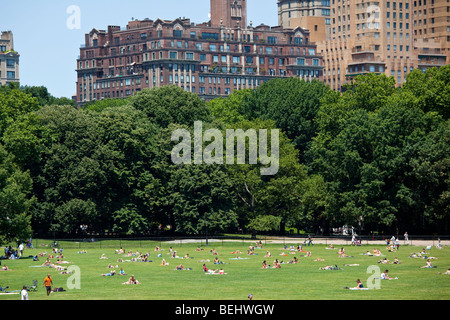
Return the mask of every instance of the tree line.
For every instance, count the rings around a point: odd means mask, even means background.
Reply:
[[[32,234],[79,236],[82,232],[80,225],[88,226],[87,232],[113,232],[127,237],[170,233],[197,235],[206,233],[267,232],[284,232],[286,228],[328,234],[332,228],[350,224],[366,232],[448,233],[450,210],[449,174],[450,160],[450,66],[422,71],[413,70],[402,87],[395,87],[395,78],[373,74],[359,76],[337,93],[318,80],[309,82],[294,78],[270,80],[255,90],[238,90],[228,97],[205,102],[196,95],[175,86],[146,89],[127,99],[95,101],[78,108],[70,99],[52,97],[44,87],[22,87],[13,83],[0,88],[0,242],[24,240]],[[170,135],[177,129],[193,130],[194,121],[202,121],[204,129],[280,129],[279,172],[272,176],[261,176],[261,164],[229,165],[225,164],[177,165],[170,160],[174,144]]]

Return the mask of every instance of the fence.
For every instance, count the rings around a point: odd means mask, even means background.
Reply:
[[[84,250],[91,249],[112,248],[116,249],[151,248],[166,246],[181,247],[184,245],[196,245],[200,247],[209,246],[224,246],[249,245],[258,241],[264,245],[272,243],[289,244],[299,244],[308,245],[308,239],[304,234],[299,236],[284,236],[280,237],[258,236],[256,239],[248,237],[233,237],[215,236],[210,238],[202,237],[165,237],[143,238],[100,238],[78,239],[33,239],[32,243],[34,248],[40,248],[53,247],[55,242],[57,247],[68,249],[77,249]],[[421,236],[409,236],[408,242],[402,236],[398,237],[400,245],[421,246],[425,244],[435,246],[439,243],[442,245],[450,245],[450,236],[444,235],[436,235],[430,236],[425,235]],[[331,244],[348,245],[352,244],[352,236],[330,236],[326,237],[312,235],[312,244],[322,244],[327,245]],[[358,236],[357,238],[362,245],[382,245],[386,244],[386,239],[392,238],[389,236]],[[17,244],[7,244],[15,248]]]

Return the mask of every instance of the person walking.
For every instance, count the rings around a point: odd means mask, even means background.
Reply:
[[[23,252],[24,248],[23,243],[21,243],[18,248],[19,248],[20,257],[24,256],[23,255]]]
[[[50,274],[48,274],[46,278],[44,280],[44,286],[46,287],[47,295],[48,296],[50,295],[52,286],[53,284],[53,282]]]
[[[313,244],[311,235],[308,235],[308,246],[312,245],[313,246],[314,246],[314,242]]]
[[[21,294],[21,300],[29,300],[28,296],[27,287],[25,286],[23,286],[23,288],[20,294]]]

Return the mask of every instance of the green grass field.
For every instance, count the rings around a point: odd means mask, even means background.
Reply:
[[[382,257],[361,255],[368,250],[372,252],[373,245],[364,245],[360,247],[344,246],[346,254],[354,257],[339,258],[336,251],[341,245],[335,245],[336,249],[327,249],[325,245],[306,246],[302,247],[312,253],[310,257],[306,257],[304,252],[296,252],[283,257],[280,253],[289,253],[290,244],[296,246],[297,242],[287,243],[288,249],[284,249],[282,244],[263,244],[263,249],[255,249],[256,255],[248,255],[249,242],[211,242],[206,247],[204,241],[201,247],[204,251],[195,251],[200,244],[155,243],[127,242],[122,241],[121,245],[125,251],[149,253],[151,262],[132,262],[130,257],[114,253],[120,246],[113,243],[102,243],[101,249],[98,244],[86,243],[60,243],[64,256],[64,260],[80,268],[80,274],[61,274],[53,268],[31,266],[41,266],[47,258],[42,256],[38,262],[28,258],[13,260],[2,260],[2,266],[6,265],[12,270],[0,272],[0,285],[4,287],[9,286],[9,290],[20,290],[23,285],[31,284],[34,279],[38,280],[38,288],[36,292],[28,292],[31,300],[245,300],[251,292],[256,300],[400,300],[446,300],[450,298],[450,275],[438,274],[445,272],[450,266],[450,248],[438,249],[434,247],[429,250],[429,255],[438,258],[431,262],[437,267],[425,269],[426,260],[419,258],[409,258],[410,253],[422,251],[422,247],[402,246],[398,252],[388,252],[385,246],[376,246],[382,253]],[[379,267],[381,271],[389,269],[389,275],[398,279],[381,281],[381,288],[363,291],[345,290],[346,286],[352,287],[356,285],[356,279],[360,278],[366,288],[371,274],[367,272],[369,266]],[[42,284],[47,272],[52,275],[55,287],[63,287],[66,292],[54,292],[48,298]],[[207,275],[202,270],[203,263],[210,269],[223,268],[227,275]],[[264,259],[271,265],[275,259],[286,262],[278,269],[273,268],[265,269],[260,268]],[[34,255],[45,251],[51,252],[51,248],[42,246],[38,248],[25,250],[24,256]],[[103,277],[99,275],[124,268],[128,276]],[[190,254],[191,259],[171,258],[168,251],[171,245],[180,257]],[[75,275],[79,275],[80,289],[69,289],[70,284]],[[139,285],[122,285],[132,273],[139,282]],[[385,257],[392,262],[396,256],[401,263],[397,265],[377,263]],[[210,251],[214,248],[218,253],[218,257],[224,264],[214,265],[213,261],[215,257]],[[18,300],[21,296],[15,295],[0,295],[0,300]],[[318,270],[327,265],[336,265],[343,270]],[[174,270],[179,263],[192,270]],[[298,265],[285,263],[295,257],[299,259]],[[154,250],[156,245],[161,245],[161,258]],[[235,250],[241,250],[239,256],[246,259],[236,260]],[[168,262],[169,266],[160,266],[163,258]],[[110,263],[120,268],[107,269]],[[265,257],[267,251],[271,252],[272,258]],[[124,259],[122,263],[117,262],[118,257]],[[359,266],[344,266],[344,264],[356,264]],[[85,254],[77,253],[82,250],[88,250]],[[110,259],[100,259],[103,254]],[[209,258],[209,262],[199,262]],[[325,261],[313,261],[318,258]]]

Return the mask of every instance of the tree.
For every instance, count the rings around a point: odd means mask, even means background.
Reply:
[[[8,90],[0,90],[0,137],[2,137],[4,133],[8,126],[12,124],[15,120],[22,116],[24,116],[31,112],[35,111],[39,109],[39,105],[37,100],[29,95],[24,93],[17,89],[12,89]]]
[[[299,155],[300,161],[304,164],[308,162],[306,154],[310,147],[311,141],[316,134],[317,128],[314,120],[319,109],[321,99],[330,91],[329,87],[319,81],[315,80],[308,82],[295,78],[290,78],[286,79],[274,79],[263,84],[249,96],[245,97],[242,102],[240,110],[246,119],[253,120],[257,118],[274,121],[276,127],[282,130],[300,152]]]
[[[23,241],[31,236],[32,231],[31,227],[29,211],[34,200],[31,195],[32,185],[32,181],[28,172],[23,172],[15,165],[13,157],[0,145],[0,243],[7,243],[11,241]]]
[[[210,115],[207,107],[204,101],[195,94],[187,92],[176,86],[164,86],[150,90],[146,88],[131,98],[130,103],[135,109],[143,111],[147,116],[150,121],[162,128],[166,128],[173,123],[191,126],[196,121],[210,121]]]
[[[395,232],[400,228],[412,229],[423,216],[423,212],[432,212],[426,206],[431,206],[430,196],[424,197],[423,187],[426,185],[432,189],[435,196],[443,196],[447,187],[446,182],[441,183],[437,189],[429,183],[422,185],[418,179],[418,145],[424,146],[424,141],[428,141],[430,133],[442,122],[442,118],[435,112],[424,112],[409,89],[397,90],[392,87],[390,77],[371,75],[373,76],[357,78],[352,87],[343,94],[330,94],[325,97],[317,118],[319,131],[311,150],[314,159],[312,167],[315,172],[323,176],[327,187],[328,199],[325,214],[329,219],[334,219],[334,223],[353,224],[363,218],[366,227],[375,230],[381,228]],[[442,153],[434,160],[439,168],[445,163],[446,155]],[[433,167],[434,163],[430,161],[427,165]]]
[[[415,70],[408,74],[406,83],[403,86],[404,90],[411,92],[416,99],[415,103],[425,112],[433,111],[438,113],[446,119],[450,119],[450,65],[447,65],[440,68],[431,68],[423,72],[419,70]]]
[[[210,101],[207,104],[208,107],[214,120],[224,123],[231,124],[245,120],[245,115],[241,113],[242,105],[245,99],[248,99],[251,95],[253,91],[252,89],[245,89],[241,90],[236,90],[230,95],[226,98],[217,98]]]
[[[259,216],[272,215],[280,218],[280,230],[284,233],[284,226],[294,220],[301,214],[300,207],[300,200],[301,196],[298,192],[298,184],[307,176],[305,166],[299,163],[298,158],[298,151],[287,137],[280,131],[279,140],[279,170],[275,175],[263,176],[260,170],[263,165],[259,163],[255,165],[247,163],[241,164],[228,165],[227,168],[236,195],[238,200],[237,204],[240,220],[240,224],[242,228],[246,226],[248,222],[258,218]],[[264,121],[257,119],[253,121],[245,121],[234,124],[230,129],[241,129],[245,132],[250,129],[256,130],[263,129],[271,130],[267,136],[270,137],[273,130],[277,129],[272,121]],[[246,144],[246,151],[249,155],[250,142]]]

